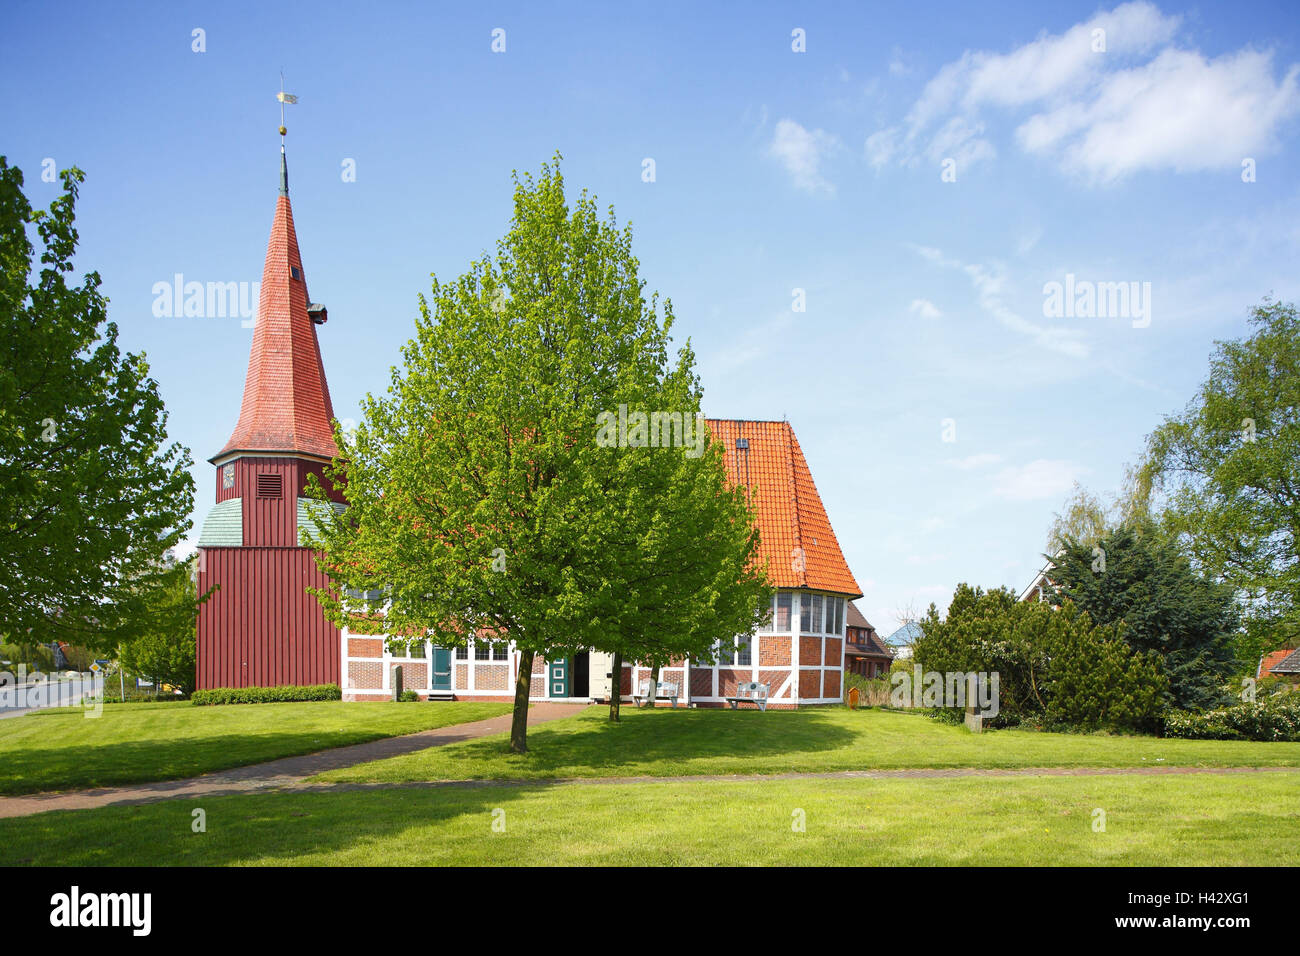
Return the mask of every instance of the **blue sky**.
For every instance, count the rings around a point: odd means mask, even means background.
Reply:
[[[224,4],[214,11],[198,5],[10,4],[0,45],[0,151],[26,171],[29,197],[43,207],[57,192],[39,176],[45,159],[88,172],[78,210],[81,267],[99,270],[126,348],[146,351],[171,414],[170,431],[198,460],[196,525],[215,496],[208,459],[226,442],[236,420],[252,331],[237,318],[156,318],[152,288],[162,280],[258,282],[276,196],[279,71],[300,101],[287,109],[291,193],[311,296],[330,308],[320,343],[337,415],[355,417],[361,395],[384,389],[432,272],[449,279],[494,243],[508,223],[511,169],[533,170],[559,149],[570,189],[588,188],[633,224],[644,279],[674,302],[678,335],[694,341],[710,416],[791,420],[874,623],[889,633],[902,606],[944,603],[958,581],[1021,588],[1038,568],[1048,526],[1076,480],[1103,494],[1113,492],[1153,426],[1192,397],[1215,339],[1242,335],[1248,310],[1265,296],[1300,300],[1300,20],[1289,2],[1211,5],[951,2],[882,10],[858,4],[628,5]],[[1067,277],[1149,287],[1149,315],[1045,316],[1045,285]],[[495,28],[505,30],[505,52],[491,50]],[[644,159],[654,159],[655,181],[642,181]]]

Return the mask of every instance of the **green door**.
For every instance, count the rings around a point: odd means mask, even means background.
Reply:
[[[567,698],[569,694],[569,686],[568,663],[567,659],[559,659],[548,664],[549,697],[554,698]]]
[[[434,647],[433,652],[433,673],[431,685],[431,689],[435,691],[450,691],[452,686],[452,655],[449,649]]]

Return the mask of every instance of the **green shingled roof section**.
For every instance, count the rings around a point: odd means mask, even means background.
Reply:
[[[320,536],[319,528],[309,509],[321,507],[322,503],[305,499],[299,498],[297,502],[297,529],[299,541],[301,543],[301,533],[305,528],[314,541]],[[338,502],[329,503],[336,513],[341,513],[346,509],[346,505]]]
[[[232,498],[216,503],[206,517],[198,543],[198,547],[239,547],[243,545],[242,528],[242,498]]]

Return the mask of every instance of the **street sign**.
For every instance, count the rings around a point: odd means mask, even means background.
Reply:
[[[98,673],[107,669],[111,662],[105,659],[106,660],[95,660],[91,665],[90,670],[95,673]]]

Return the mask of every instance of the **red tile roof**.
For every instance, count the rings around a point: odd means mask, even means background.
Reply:
[[[730,481],[750,488],[761,539],[761,557],[767,561],[769,578],[772,587],[816,589],[858,597],[862,594],[842,553],[794,432],[787,422],[713,419],[707,421],[714,440],[722,443]],[[737,439],[748,441],[748,451],[737,449]]]
[[[1286,648],[1271,652],[1263,657],[1257,673],[1257,678],[1261,678],[1282,673],[1300,673],[1300,652],[1293,648]],[[1295,659],[1288,662],[1288,658],[1295,658]],[[1281,666],[1286,662],[1286,666]]]
[[[231,438],[213,461],[235,451],[299,453],[330,459],[338,454],[331,430],[333,411],[314,324],[308,313],[309,298],[286,185],[278,199],[264,266],[257,317],[239,419]]]

